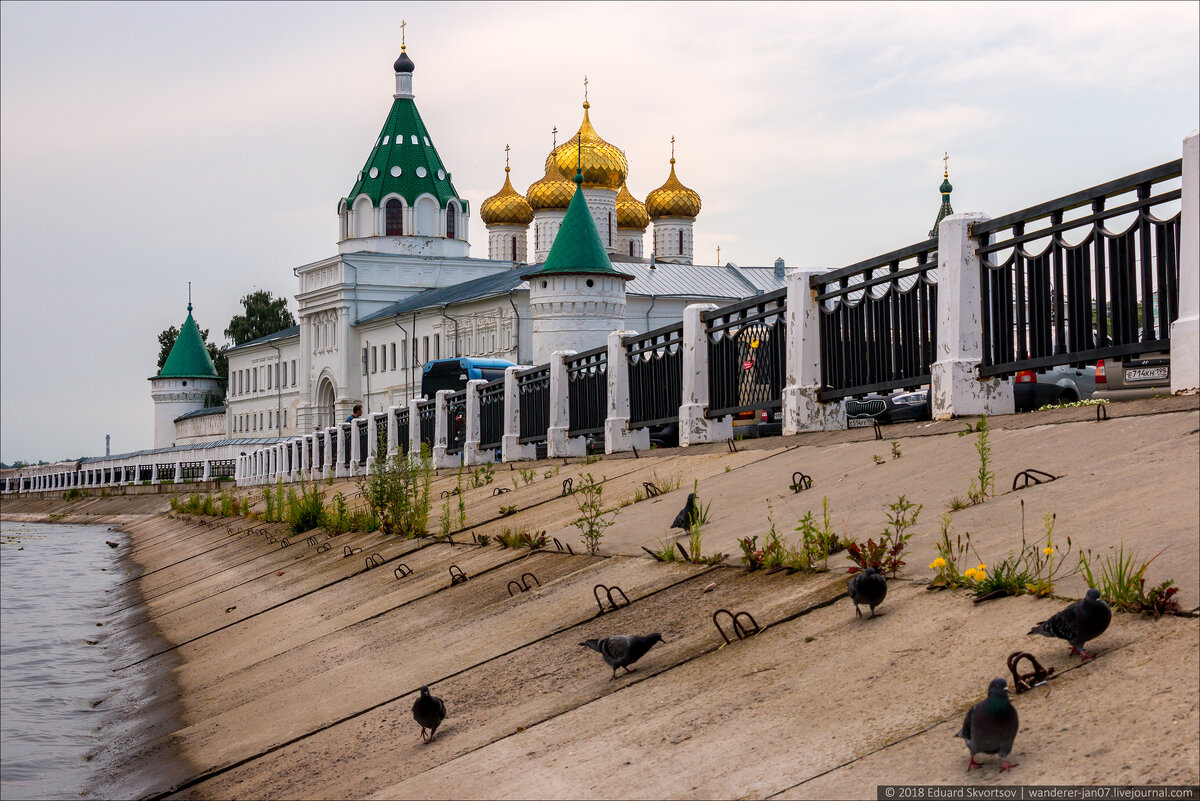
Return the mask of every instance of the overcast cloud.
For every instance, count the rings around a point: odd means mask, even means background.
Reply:
[[[504,144],[512,144],[513,183],[522,190],[539,177],[555,125],[561,141],[579,127],[583,75],[588,74],[593,124],[630,157],[630,191],[642,198],[666,179],[671,135],[677,138],[678,177],[704,199],[696,230],[696,260],[745,264],[837,267],[918,241],[937,215],[943,151],[949,151],[954,209],[998,215],[1179,157],[1182,140],[1200,116],[1199,4],[582,4],[6,4],[0,13],[0,459],[61,459],[101,453],[107,432],[117,453],[152,445],[153,411],[147,379],[155,370],[158,332],[183,320],[190,279],[198,323],[218,340],[244,293],[260,287],[295,299],[292,268],[336,253],[336,201],[351,188],[390,107],[401,20],[406,19],[417,103],[459,192],[472,202],[472,256],[488,255],[477,206],[503,183]]]

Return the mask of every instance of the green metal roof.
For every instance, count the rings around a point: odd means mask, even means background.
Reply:
[[[585,199],[581,186],[582,175],[578,171],[575,177],[576,189],[547,258],[540,270],[521,277],[526,278],[549,274],[602,274],[619,276],[629,280],[634,276],[614,270]]]
[[[937,217],[933,226],[929,233],[930,238],[937,237],[940,223],[944,218],[954,213],[951,205],[950,196],[953,188],[948,179],[948,172],[939,188],[942,198],[942,202]]]
[[[411,208],[420,195],[427,193],[437,198],[441,207],[445,208],[451,197],[459,202],[464,214],[469,213],[468,204],[458,196],[412,98],[395,98],[388,116],[367,161],[345,201],[350,207],[360,194],[366,194],[378,208],[383,197],[392,193],[400,194]]]
[[[208,352],[198,328],[192,316],[192,307],[189,302],[187,316],[158,377],[197,378],[218,378],[217,372]]]

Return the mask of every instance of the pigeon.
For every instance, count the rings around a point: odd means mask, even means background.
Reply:
[[[1039,623],[1028,632],[1029,635],[1037,634],[1067,640],[1071,647],[1070,654],[1078,654],[1085,660],[1095,656],[1084,652],[1083,647],[1086,642],[1099,636],[1107,629],[1111,620],[1111,609],[1101,597],[1098,589],[1092,588],[1086,593],[1085,598],[1072,604],[1055,614],[1047,620]]]
[[[688,495],[687,501],[683,509],[678,513],[671,526],[672,529],[678,528],[686,531],[689,530],[694,509],[695,495],[693,492]]]
[[[106,545],[107,545],[111,548],[115,548],[119,547],[119,543],[111,541],[106,541]]]
[[[656,643],[664,641],[660,633],[654,633],[647,635],[619,635],[598,639],[589,639],[579,645],[590,648],[601,654],[608,665],[612,667],[613,674],[610,680],[615,680],[617,676],[617,668],[623,668],[628,674],[634,670],[629,667],[648,652]]]
[[[1015,767],[1015,763],[1008,763],[1007,758],[1010,753],[1019,727],[1018,713],[1010,702],[1006,679],[996,678],[989,683],[987,699],[977,703],[966,713],[961,730],[956,736],[964,739],[970,753],[968,772],[974,767],[983,767],[973,759],[976,753],[997,754],[1001,760],[1001,771]]]
[[[436,730],[446,716],[446,708],[442,698],[431,695],[428,686],[423,686],[419,688],[420,695],[414,702],[412,710],[414,719],[422,728],[421,734],[423,742],[431,742],[434,738]],[[425,733],[428,728],[428,735]]]
[[[870,607],[872,617],[876,616],[875,607],[882,603],[887,593],[887,579],[873,567],[868,567],[865,571],[855,575],[847,581],[847,588],[849,596],[855,605],[856,614],[861,617],[860,603]]]

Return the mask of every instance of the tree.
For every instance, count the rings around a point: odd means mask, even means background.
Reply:
[[[295,319],[288,309],[286,298],[273,298],[268,290],[259,290],[243,296],[241,300],[245,313],[233,316],[224,334],[236,346],[296,325]]]
[[[213,362],[223,389],[227,378],[227,358],[225,354],[225,348],[219,348],[209,340],[209,329],[201,329],[200,333],[209,355]],[[179,329],[172,325],[158,335],[160,350],[156,370],[160,371],[165,363],[179,333]]]

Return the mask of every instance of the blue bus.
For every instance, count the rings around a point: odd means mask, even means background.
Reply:
[[[438,390],[458,391],[464,388],[469,380],[483,379],[489,381],[503,377],[505,369],[516,364],[507,360],[470,357],[457,357],[430,361],[424,365],[422,377],[421,395],[428,399],[434,398]]]

